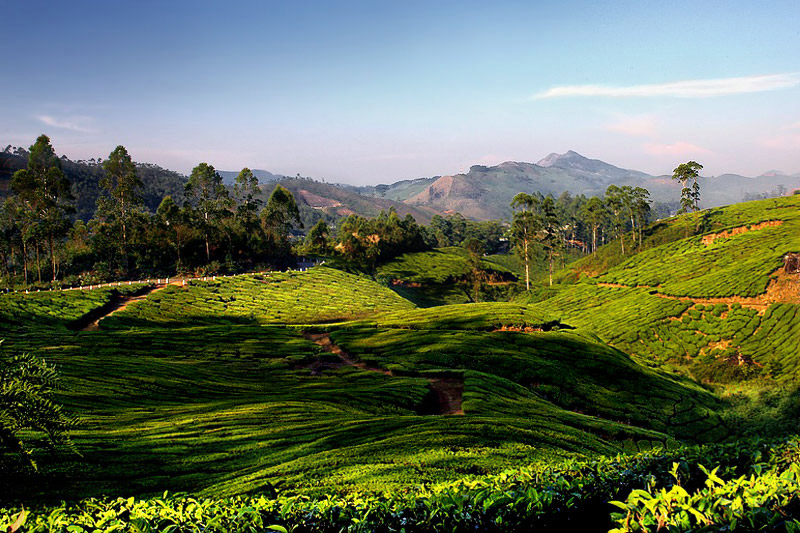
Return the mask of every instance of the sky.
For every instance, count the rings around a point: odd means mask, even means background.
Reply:
[[[706,176],[729,172],[752,176],[774,169],[800,173],[800,1],[538,1],[516,2],[379,1],[127,2],[28,2],[0,0],[0,49],[4,57],[0,90],[0,144],[29,147],[40,133],[48,134],[57,152],[73,159],[105,157],[120,143],[138,160],[186,173],[202,161],[224,171],[250,167],[359,185],[465,172],[473,164],[494,165],[508,160],[534,162],[551,153],[571,150],[621,167],[668,175],[680,163],[693,159],[704,165]]]

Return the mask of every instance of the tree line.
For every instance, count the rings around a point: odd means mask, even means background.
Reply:
[[[66,285],[143,276],[167,276],[188,272],[199,274],[248,271],[258,268],[280,269],[296,265],[297,254],[335,256],[359,269],[369,269],[400,254],[431,249],[437,242],[410,216],[401,219],[393,209],[369,220],[353,214],[339,221],[334,229],[321,219],[304,237],[299,208],[290,190],[277,184],[265,203],[258,178],[246,167],[238,174],[232,187],[225,187],[219,174],[210,163],[199,163],[191,172],[179,199],[164,195],[154,212],[147,209],[143,196],[142,166],[134,163],[124,146],[119,146],[96,165],[102,169],[95,209],[88,222],[76,217],[74,189],[62,169],[63,160],[57,156],[48,137],[42,134],[30,148],[26,167],[14,173],[10,186],[11,194],[0,207],[0,276],[6,280],[5,285],[44,286],[49,284]],[[466,220],[465,227],[477,224]]]
[[[48,137],[42,134],[29,150],[27,167],[14,173],[10,186],[11,194],[0,208],[0,272],[6,279],[18,279],[24,284],[65,281],[89,271],[95,279],[121,279],[136,275],[165,275],[194,270],[217,271],[246,269],[258,264],[280,267],[292,262],[290,235],[295,228],[301,228],[298,209],[291,192],[278,185],[265,203],[256,197],[259,192],[259,181],[247,167],[239,173],[232,191],[225,187],[219,174],[207,163],[200,163],[192,171],[185,186],[185,200],[181,206],[170,195],[164,196],[154,214],[145,208],[140,170],[123,146],[118,146],[102,164],[103,174],[93,217],[87,222],[73,219],[76,199]]]

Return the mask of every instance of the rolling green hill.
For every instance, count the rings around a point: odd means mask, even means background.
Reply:
[[[308,272],[245,276],[160,289],[103,319],[96,331],[72,331],[66,327],[77,315],[108,300],[105,292],[78,291],[0,296],[0,311],[11,312],[25,296],[37,302],[37,316],[61,317],[41,336],[41,326],[31,321],[3,332],[2,353],[31,352],[56,364],[63,376],[63,402],[84,421],[73,436],[82,456],[37,456],[43,473],[28,482],[4,488],[8,498],[42,497],[43,482],[49,498],[159,493],[165,490],[217,495],[280,489],[314,494],[332,490],[384,490],[496,472],[516,464],[574,456],[586,457],[673,443],[679,438],[706,440],[729,432],[715,412],[720,406],[714,396],[691,382],[658,374],[635,363],[624,354],[516,304],[495,303],[418,310],[389,290],[367,279],[319,267]]]
[[[422,307],[428,307],[447,304],[468,303],[474,298],[472,286],[470,282],[471,268],[469,261],[469,252],[463,247],[444,247],[425,252],[407,253],[377,268],[376,277],[390,285],[394,291]],[[494,256],[481,259],[480,266],[483,283],[479,297],[483,300],[493,300],[506,299],[510,283],[516,280],[516,274]]]

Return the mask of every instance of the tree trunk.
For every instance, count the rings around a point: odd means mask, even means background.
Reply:
[[[123,249],[123,253],[125,273],[128,274],[129,270],[129,263],[127,241],[126,220],[126,216],[125,201],[124,196],[121,199],[121,215],[122,231]]]
[[[38,281],[40,284],[42,280],[41,275],[40,257],[39,252],[39,244],[37,240],[35,243],[35,250],[36,264],[38,276]]]
[[[52,232],[48,236],[49,251],[51,259],[52,277],[52,281],[55,282],[56,280],[56,261],[54,253],[54,242]]]
[[[620,229],[619,236],[620,236],[621,246],[621,251],[623,256],[625,255],[624,238],[624,234],[622,230],[623,229]]]
[[[126,274],[128,273],[129,269],[129,264],[128,251],[126,233],[126,225],[123,221],[122,225],[123,241],[123,254],[125,270]]]
[[[549,255],[549,286],[551,286],[552,288],[553,282],[553,252],[554,251],[550,250]]]
[[[18,262],[15,258],[14,250],[15,250],[14,246],[12,245],[10,249],[11,254],[10,258],[12,266],[13,272],[13,276],[17,277],[16,276],[18,273]]]
[[[596,243],[597,239],[597,226],[593,224],[592,229],[592,253],[595,254],[596,252],[597,247]]]
[[[640,223],[638,228],[639,232],[639,248],[641,251],[642,245],[642,233],[643,233],[642,229],[643,225],[643,221],[641,222]]]
[[[524,244],[525,264],[526,286],[526,291],[530,291],[529,267],[528,241],[529,240],[525,239]]]
[[[208,211],[204,212],[205,228],[206,226],[205,235],[205,242],[207,258],[207,263],[210,263],[210,256],[209,237],[208,232],[209,216]]]
[[[28,283],[28,279],[27,258],[27,245],[25,240],[23,239],[22,243],[23,245],[23,258],[22,256],[23,262],[24,282],[27,287]]]

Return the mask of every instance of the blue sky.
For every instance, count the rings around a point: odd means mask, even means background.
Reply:
[[[711,176],[729,171],[754,176],[773,168],[800,173],[800,2],[794,1],[669,2],[255,2],[0,2],[0,43],[4,66],[0,89],[0,145],[29,146],[40,132],[49,134],[57,151],[74,159],[105,156],[120,143],[137,159],[185,172],[203,160],[225,171],[248,167],[352,183],[374,183],[465,171],[472,164],[495,164],[507,160],[534,162],[551,152],[577,151],[619,166],[666,174],[682,161],[697,159]]]

